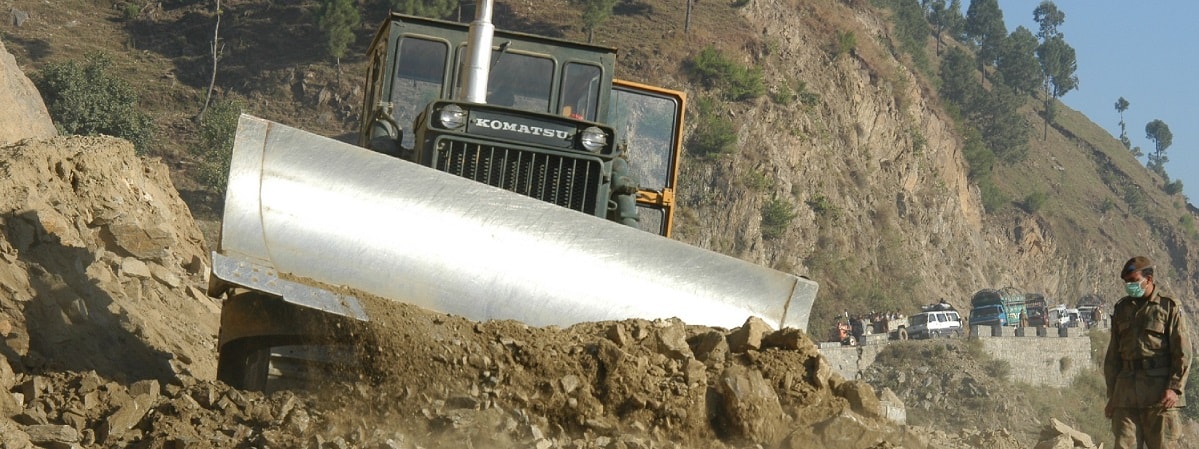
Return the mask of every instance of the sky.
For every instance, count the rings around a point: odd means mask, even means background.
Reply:
[[[1131,104],[1124,114],[1128,137],[1147,154],[1154,149],[1154,142],[1146,137],[1145,125],[1155,119],[1165,122],[1173,135],[1173,144],[1165,151],[1169,162],[1164,166],[1171,179],[1183,181],[1185,195],[1194,203],[1199,201],[1199,106],[1199,0],[1058,0],[1053,2],[1065,15],[1065,21],[1059,28],[1066,42],[1076,50],[1078,88],[1060,99],[1066,105],[1083,113],[1114,136],[1118,136],[1120,116],[1114,106],[1121,96]],[[1035,34],[1040,28],[1033,19],[1033,12],[1042,0],[999,0],[1008,33],[1023,25]],[[966,13],[970,0],[962,0],[962,14]]]

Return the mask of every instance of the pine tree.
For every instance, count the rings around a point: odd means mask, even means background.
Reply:
[[[406,14],[441,19],[447,18],[452,13],[458,10],[459,0],[391,0],[392,10]]]
[[[583,6],[582,17],[583,23],[588,35],[588,43],[593,42],[594,34],[595,30],[610,16],[614,7],[618,0],[576,0]]]
[[[318,27],[324,33],[326,40],[326,48],[330,56],[335,57],[337,68],[340,73],[340,59],[344,54],[348,46],[354,39],[353,29],[360,23],[360,16],[352,0],[322,0],[321,8],[318,14]]]

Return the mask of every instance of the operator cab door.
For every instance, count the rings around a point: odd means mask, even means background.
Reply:
[[[617,145],[625,145],[633,176],[637,177],[640,186],[637,196],[637,203],[640,220],[639,228],[669,238],[673,224],[678,165],[681,158],[682,124],[686,96],[681,92],[620,80],[614,80],[610,99],[608,119],[617,134]]]

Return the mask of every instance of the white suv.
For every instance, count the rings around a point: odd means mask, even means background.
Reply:
[[[962,323],[959,315],[956,311],[948,310],[922,312],[909,317],[909,325],[906,330],[908,335],[912,338],[925,338],[956,337],[962,335]]]

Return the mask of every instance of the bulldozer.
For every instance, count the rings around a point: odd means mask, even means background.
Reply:
[[[773,326],[804,329],[819,285],[810,279],[770,269],[671,239],[686,97],[682,92],[615,78],[616,49],[516,32],[494,29],[491,1],[478,2],[474,21],[468,24],[390,13],[366,54],[369,61],[357,146],[244,114],[236,132],[219,241],[212,255],[209,295],[222,300],[218,379],[240,389],[270,390],[283,383],[290,366],[345,362],[331,347],[350,344],[345,323],[370,322],[366,297],[401,303],[476,320],[517,320],[533,326],[566,326],[588,321],[679,318],[688,323],[731,328],[757,316]]]

